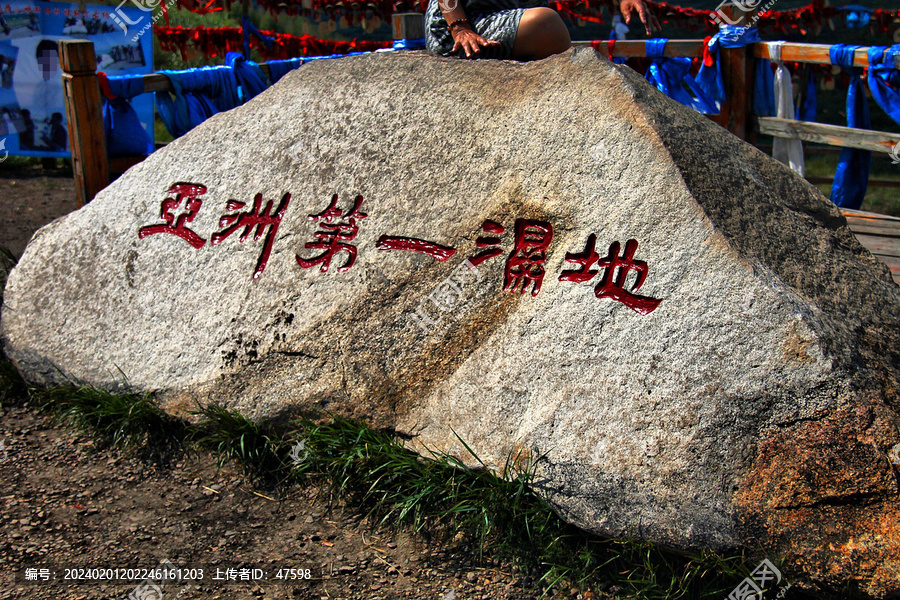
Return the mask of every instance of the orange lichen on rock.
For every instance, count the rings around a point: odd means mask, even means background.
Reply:
[[[890,411],[883,406],[870,406],[839,410],[822,420],[802,422],[784,429],[760,443],[754,467],[744,480],[735,500],[741,527],[764,548],[784,559],[789,574],[794,576],[799,587],[825,594],[839,590],[880,598],[892,597],[900,591],[900,479],[887,454],[898,436]]]

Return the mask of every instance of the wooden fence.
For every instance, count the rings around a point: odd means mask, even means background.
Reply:
[[[747,47],[722,49],[720,57],[727,99],[722,105],[720,113],[708,117],[744,140],[752,139],[754,133],[784,138],[792,138],[819,144],[889,153],[900,140],[900,134],[851,128],[826,124],[750,115],[753,86],[753,60],[773,58],[772,42],[760,42]],[[60,59],[63,75],[72,154],[79,205],[88,201],[109,183],[110,172],[121,173],[144,157],[126,157],[108,158],[106,150],[94,51],[92,42],[77,40],[61,41]],[[781,59],[787,62],[831,64],[828,45],[792,43],[782,43]],[[671,40],[665,45],[664,57],[702,57],[704,45],[702,40]],[[614,44],[612,57],[630,58],[647,56],[644,41],[619,41]],[[144,75],[145,92],[171,91],[171,84],[165,76],[157,74]],[[854,66],[868,67],[867,48],[859,48],[854,55]],[[261,67],[268,76],[268,67],[264,62]],[[575,42],[575,45],[587,45],[591,42]],[[895,65],[900,69],[900,57]]]

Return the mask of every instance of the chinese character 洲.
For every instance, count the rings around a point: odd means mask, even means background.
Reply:
[[[219,225],[222,229],[211,236],[210,241],[211,245],[217,245],[241,227],[245,228],[238,239],[241,244],[247,239],[251,230],[255,227],[253,240],[257,241],[263,234],[266,228],[269,228],[260,257],[257,263],[253,279],[258,279],[264,270],[270,255],[274,239],[282,219],[287,209],[291,196],[289,192],[285,194],[277,208],[273,209],[274,200],[269,200],[262,210],[262,193],[255,194],[252,208],[243,212],[234,212],[243,208],[247,204],[233,200],[229,200],[226,205],[226,210],[231,211],[220,218]]]

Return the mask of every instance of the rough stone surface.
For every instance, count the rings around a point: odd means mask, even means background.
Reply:
[[[743,547],[782,559],[794,585],[836,596],[848,585],[858,595],[882,597],[900,593],[899,474],[887,455],[900,438],[900,292],[887,271],[856,241],[838,210],[806,182],[701,116],[665,98],[635,74],[583,49],[533,64],[442,59],[418,53],[374,55],[308,64],[244,107],[215,117],[130,170],[86,207],[38,231],[7,283],[2,316],[3,349],[29,380],[46,384],[70,378],[113,389],[123,386],[156,391],[165,409],[182,415],[197,402],[220,402],[262,420],[305,411],[337,411],[413,435],[411,443],[465,455],[459,435],[487,462],[502,465],[510,453],[541,459],[542,490],[568,520],[602,534],[638,537],[685,549]],[[252,278],[266,237],[239,242],[239,233],[197,249],[171,234],[138,235],[139,228],[160,223],[160,203],[176,181],[207,185],[202,206],[188,226],[207,241],[218,229],[228,201],[290,199],[264,272]],[[601,259],[612,242],[635,239],[649,272],[638,293],[663,301],[646,316],[593,292],[605,269],[589,283],[558,281],[567,253],[582,253],[592,233]],[[338,253],[328,274],[297,263],[322,251],[306,248],[322,225],[307,218],[326,209],[334,193],[345,212],[363,195],[355,265],[338,273],[348,254]],[[553,225],[542,287],[536,296],[501,290],[517,219],[532,219]],[[381,235],[417,238],[457,248],[445,263],[419,253],[375,249]],[[488,218],[504,226],[500,255],[469,271],[464,267]],[[414,316],[418,307],[429,316],[423,327]]]

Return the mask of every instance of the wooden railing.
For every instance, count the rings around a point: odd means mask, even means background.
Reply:
[[[722,49],[720,56],[727,100],[722,104],[720,114],[708,117],[745,141],[757,133],[783,138],[792,138],[820,144],[889,153],[900,140],[900,133],[864,130],[825,124],[751,115],[750,110],[753,87],[753,63],[755,59],[771,59],[773,42],[760,42],[747,47]],[[109,172],[120,173],[144,157],[107,157],[102,116],[100,110],[100,92],[93,43],[80,40],[65,40],[60,43],[60,60],[63,73],[72,156],[79,205],[84,204],[109,183]],[[816,44],[780,43],[782,61],[831,65],[828,45]],[[704,45],[702,40],[669,40],[664,49],[664,57],[702,57]],[[611,56],[624,58],[647,57],[645,41],[619,41],[614,44]],[[150,92],[171,90],[170,80],[161,74],[144,75],[144,91]],[[854,66],[868,67],[868,48],[860,48],[854,52]],[[261,67],[268,76],[268,66],[264,62]],[[575,42],[574,45],[588,45],[592,42]],[[900,68],[900,57],[895,66]]]

